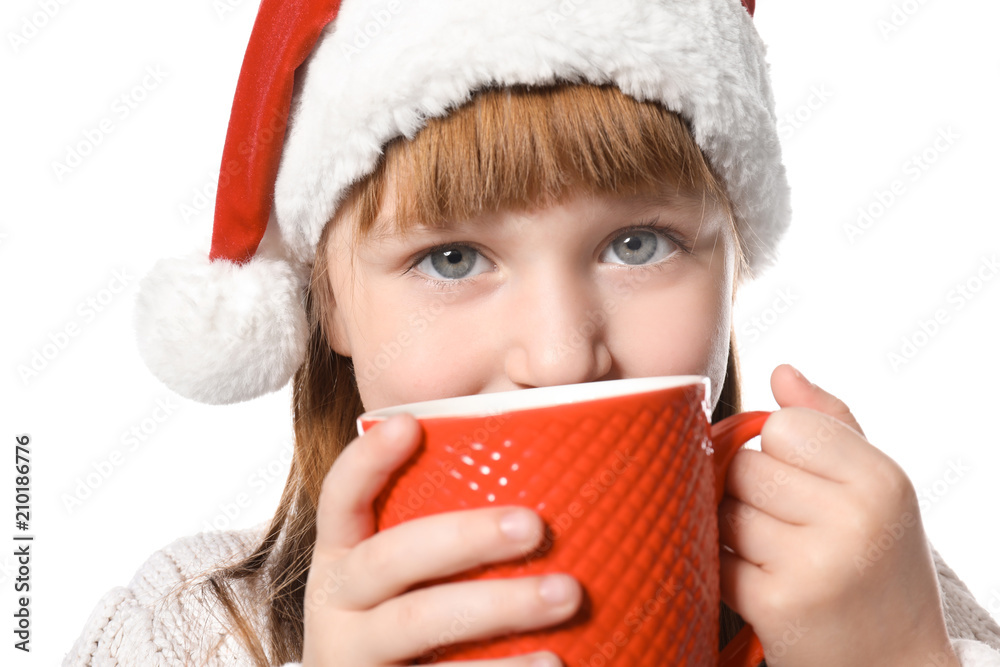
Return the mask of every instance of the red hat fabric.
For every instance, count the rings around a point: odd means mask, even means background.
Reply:
[[[215,212],[216,225],[209,258],[245,263],[253,256],[263,236],[270,213],[273,194],[292,98],[294,73],[310,54],[322,31],[336,16],[341,4],[340,0],[262,0],[246,52],[236,90],[223,155],[221,172],[227,177],[219,179]]]

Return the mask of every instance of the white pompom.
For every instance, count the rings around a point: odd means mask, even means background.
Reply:
[[[212,262],[203,255],[197,257],[160,260],[141,282],[134,312],[140,354],[151,371],[172,390],[183,396],[203,403],[220,404],[240,402],[277,390],[286,384],[305,358],[308,330],[302,298],[302,281],[292,266],[285,261],[256,257],[242,266],[222,260]]]

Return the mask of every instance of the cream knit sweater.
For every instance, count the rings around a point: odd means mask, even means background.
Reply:
[[[87,622],[82,634],[64,659],[64,666],[144,666],[204,665],[212,666],[249,664],[248,656],[226,628],[216,604],[193,585],[198,576],[219,565],[233,562],[247,555],[258,543],[264,526],[248,530],[204,533],[178,540],[154,554],[137,572],[128,586],[114,588],[100,600]],[[935,551],[934,555],[950,637],[964,667],[1000,667],[1000,627]]]

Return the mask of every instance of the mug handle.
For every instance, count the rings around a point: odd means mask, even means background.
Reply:
[[[764,424],[771,413],[763,411],[741,413],[729,417],[711,426],[711,440],[715,451],[713,456],[716,482],[716,505],[720,503],[724,495],[726,474],[730,463],[736,452],[751,439],[760,435]],[[745,625],[735,637],[728,643],[719,656],[719,667],[757,667],[765,658],[763,648],[750,625]]]

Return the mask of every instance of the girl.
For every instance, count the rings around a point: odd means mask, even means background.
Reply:
[[[143,355],[160,378],[183,395],[213,403],[244,400],[282,386],[293,373],[296,452],[279,509],[267,530],[195,536],[154,555],[132,584],[105,597],[67,659],[68,664],[282,664],[374,666],[408,664],[445,643],[458,614],[472,617],[461,641],[554,625],[574,615],[581,601],[581,587],[568,576],[414,587],[457,572],[517,556],[542,540],[542,524],[530,508],[494,508],[429,517],[374,534],[370,502],[419,444],[419,427],[405,415],[355,439],[354,420],[363,410],[433,398],[640,376],[702,374],[712,379],[715,420],[740,411],[740,380],[730,314],[737,287],[768,264],[788,220],[788,198],[763,50],[750,18],[754,5],[733,0],[430,2],[263,2],[242,72],[224,157],[211,259],[164,262],[144,282],[136,316]],[[760,452],[742,451],[733,462],[720,512],[724,644],[746,620],[755,628],[770,664],[1000,665],[1000,630],[926,543],[912,486],[900,468],[868,442],[845,404],[783,365],[770,378],[779,409],[766,423]],[[556,655],[543,653],[483,663],[500,666],[560,664]],[[875,558],[865,550],[888,526],[894,542]]]

